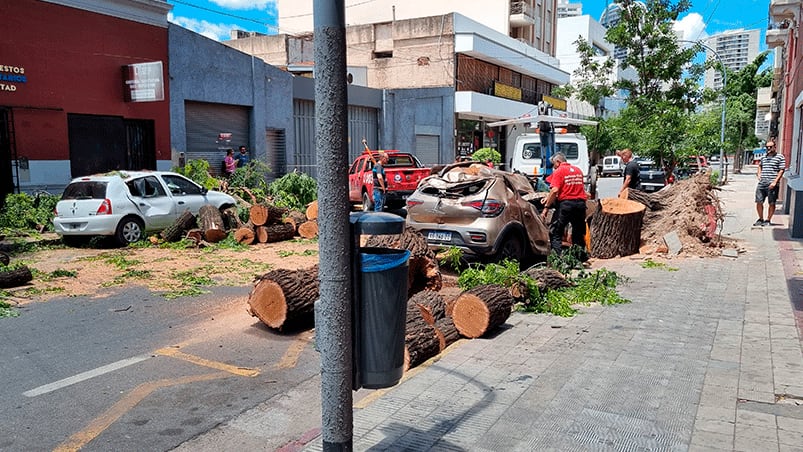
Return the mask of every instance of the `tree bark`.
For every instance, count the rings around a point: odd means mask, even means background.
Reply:
[[[160,233],[160,235],[166,242],[175,242],[181,239],[184,235],[186,231],[196,226],[196,217],[189,210],[185,210],[171,225]]]
[[[619,256],[626,256],[638,253],[641,241],[641,229],[646,208],[642,203],[616,198],[608,198],[600,200],[600,208],[593,218],[591,224],[591,257],[607,259]]]
[[[0,272],[0,288],[9,288],[22,286],[31,281],[33,278],[31,270],[27,267],[24,266],[10,271]]]
[[[307,206],[305,214],[308,220],[317,220],[318,216],[318,201],[316,200],[317,201],[313,201]]]
[[[301,224],[298,228],[298,234],[303,238],[312,239],[318,236],[318,225],[316,220],[310,220]]]
[[[226,238],[227,235],[220,211],[212,205],[206,204],[200,208],[198,216],[198,222],[201,230],[203,231],[205,240],[211,243],[216,243]]]
[[[456,327],[452,318],[448,317],[444,317],[435,322],[435,328],[439,343],[439,352],[442,351],[450,345],[460,339],[460,334]]]
[[[295,231],[292,225],[283,223],[281,224],[273,224],[261,227],[265,230],[266,239],[264,243],[270,243],[292,239],[295,235]]]
[[[243,222],[239,217],[237,207],[230,207],[222,211],[223,220],[227,230],[234,230],[238,229],[243,226]]]
[[[243,244],[249,245],[254,243],[255,239],[255,233],[253,229],[247,224],[237,229],[234,233],[234,237],[237,242]]]
[[[279,329],[289,324],[312,319],[314,303],[319,297],[318,265],[309,268],[296,270],[278,269],[267,273],[258,278],[248,298],[249,313],[258,318],[269,327]]]
[[[429,249],[426,240],[421,233],[408,226],[400,236],[394,235],[385,235],[369,236],[364,246],[400,249],[406,249],[410,251],[408,278],[408,294],[412,295],[423,290],[439,291],[442,287],[442,277],[437,260],[433,251]]]
[[[445,317],[445,302],[443,298],[439,293],[434,291],[424,290],[413,295],[409,300],[409,302],[417,306],[421,312],[421,315],[424,320],[431,325],[435,325],[436,321]]]
[[[425,321],[418,306],[414,303],[408,301],[406,326],[405,333],[405,354],[404,369],[406,370],[420,364],[439,353],[439,343],[435,327]]]
[[[197,247],[204,240],[203,233],[200,229],[195,228],[193,229],[188,230],[185,237],[193,241]]]
[[[452,318],[457,329],[461,335],[471,338],[480,337],[504,323],[510,316],[514,302],[513,298],[505,287],[498,285],[482,285],[463,292],[455,299],[452,314]]]
[[[282,222],[286,224],[291,224],[293,227],[296,234],[299,226],[307,220],[306,216],[304,213],[297,211],[289,211],[283,219]]]
[[[542,293],[547,290],[564,288],[572,285],[561,273],[555,270],[547,268],[530,268],[524,272],[524,274],[534,279],[536,282],[538,288]]]

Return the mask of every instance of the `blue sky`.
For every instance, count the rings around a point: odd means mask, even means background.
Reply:
[[[269,34],[277,33],[277,12],[275,0],[167,0],[173,7],[170,17],[170,21],[219,41],[229,39],[231,29],[235,28]],[[767,26],[769,0],[692,0],[692,8],[680,17],[677,26],[684,31],[684,39],[697,40],[722,31],[741,28],[762,30],[762,37],[760,41],[760,51],[765,49],[763,33]],[[578,1],[583,4],[583,13],[598,19],[609,1],[603,0]],[[347,4],[358,0],[345,0]]]

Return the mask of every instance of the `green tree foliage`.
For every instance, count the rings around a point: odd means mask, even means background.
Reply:
[[[194,181],[200,185],[208,189],[214,189],[219,187],[220,181],[210,175],[209,170],[210,165],[208,161],[203,159],[197,159],[195,160],[189,160],[184,167],[173,167],[171,171],[181,174]]]
[[[573,74],[576,81],[574,85],[570,84],[552,91],[554,95],[565,97],[575,97],[580,100],[588,102],[595,107],[595,116],[602,117],[601,110],[602,100],[606,97],[613,95],[615,91],[611,82],[615,63],[611,57],[602,57],[597,54],[591,44],[581,37],[574,42],[577,47],[577,51],[580,57],[580,64]]]
[[[295,171],[285,175],[271,183],[268,188],[269,194],[274,198],[274,202],[277,206],[286,207],[297,210],[303,210],[307,204],[317,199],[317,182],[313,178],[306,174]]]
[[[18,194],[7,194],[4,206],[0,213],[0,228],[6,229],[21,230],[53,231],[54,230],[52,221],[55,207],[60,199],[60,195],[40,194],[33,196],[24,193]]]
[[[501,161],[501,154],[495,149],[485,147],[487,148],[481,148],[476,151],[472,154],[472,158],[474,161],[485,162],[489,160],[495,164],[499,164]]]

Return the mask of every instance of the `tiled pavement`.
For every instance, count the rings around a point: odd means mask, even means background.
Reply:
[[[463,340],[397,386],[373,396],[370,403],[358,403],[354,415],[354,450],[467,451],[601,450],[679,450],[803,451],[803,352],[779,249],[779,239],[796,258],[789,278],[802,278],[803,242],[790,240],[783,227],[750,228],[756,214],[752,198],[755,174],[733,175],[721,194],[728,215],[722,232],[741,240],[744,251],[736,258],[685,258],[668,261],[678,271],[641,267],[637,261],[621,260],[597,263],[631,278],[620,292],[633,303],[623,305],[583,307],[580,314],[570,319],[543,315],[514,314],[493,338]],[[306,450],[322,450],[320,437],[307,444]],[[784,216],[776,215],[774,223],[787,223]]]

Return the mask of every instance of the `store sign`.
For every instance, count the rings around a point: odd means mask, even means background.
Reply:
[[[546,95],[543,95],[543,101],[548,102],[552,106],[554,110],[558,110],[567,111],[567,104],[565,100]]]
[[[521,89],[508,85],[494,81],[494,96],[501,97],[518,101],[521,101],[522,97],[522,93]]]
[[[24,67],[0,64],[0,92],[15,92],[21,84],[27,83],[27,78]]]
[[[125,102],[145,102],[160,101],[164,100],[164,91],[163,66],[161,61],[156,62],[140,63],[123,66],[123,75],[125,98]]]

